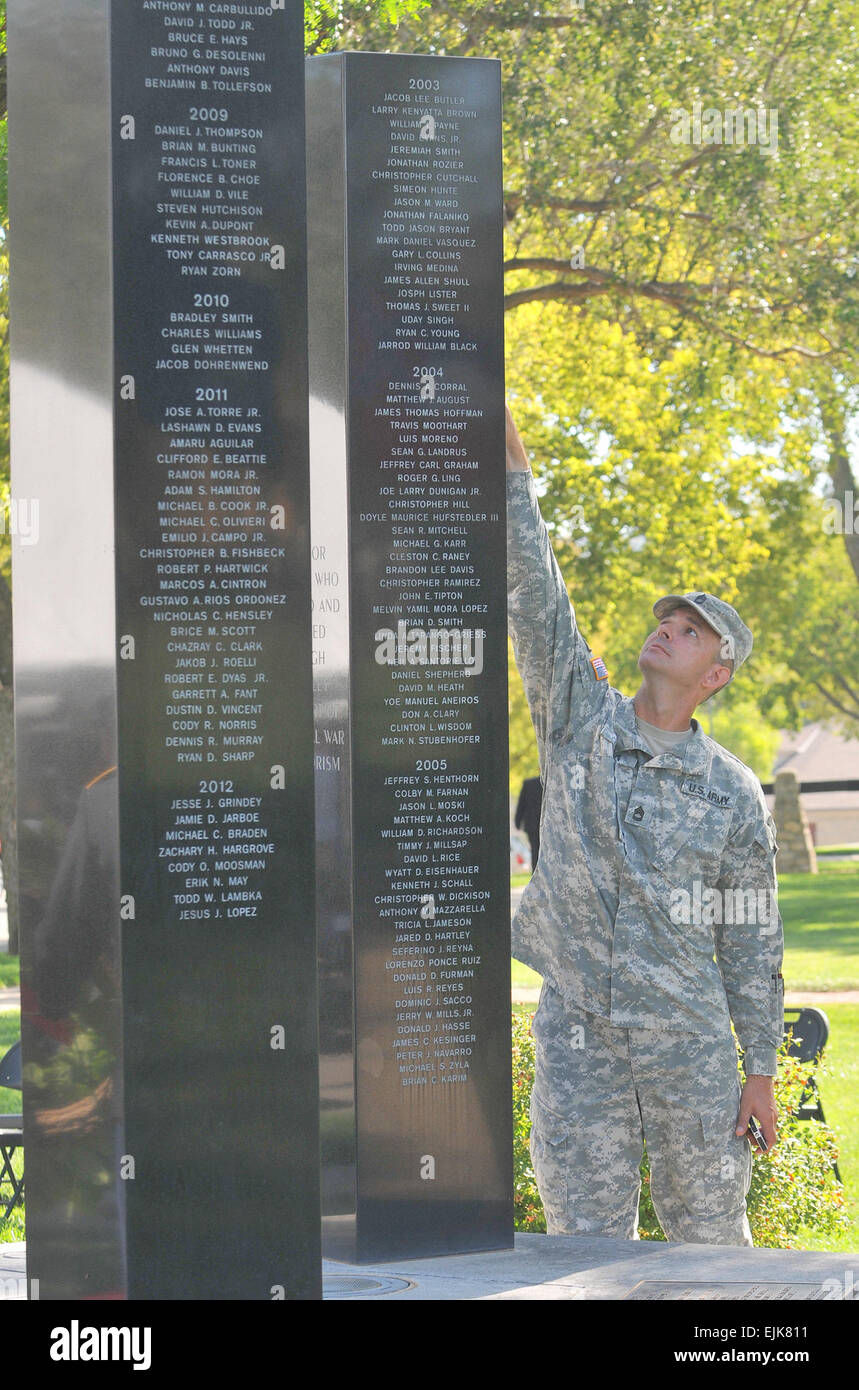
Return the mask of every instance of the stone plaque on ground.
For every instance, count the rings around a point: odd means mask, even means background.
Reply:
[[[752,1283],[748,1282],[726,1283],[686,1283],[682,1281],[643,1281],[625,1296],[625,1301],[714,1301],[811,1301],[832,1299],[833,1294],[819,1283]]]
[[[28,1272],[44,1298],[73,1296],[181,1299],[312,1297],[320,1295],[316,1044],[302,5],[298,4],[75,0],[59,9],[24,0],[17,5],[13,217],[17,309],[16,490],[41,499],[42,544],[17,549],[15,582],[22,862]]]
[[[326,1253],[360,1261],[512,1245],[504,416],[501,254],[500,69],[491,61],[347,53],[308,63],[308,227],[311,342],[311,442],[324,1241]]]

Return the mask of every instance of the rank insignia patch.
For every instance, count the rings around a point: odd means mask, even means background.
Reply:
[[[608,672],[604,662],[601,657],[591,658],[591,664],[597,679],[599,680],[608,678]]]

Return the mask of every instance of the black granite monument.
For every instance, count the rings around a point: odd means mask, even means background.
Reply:
[[[306,318],[302,5],[297,1],[19,0],[11,19],[14,489],[38,515],[40,535],[16,538],[15,572],[28,1272],[44,1298],[270,1299],[319,1297],[320,1281]]]
[[[308,61],[308,204],[315,713],[324,1251],[360,1262],[512,1245],[508,784],[507,751],[500,69],[493,61],[346,53]]]

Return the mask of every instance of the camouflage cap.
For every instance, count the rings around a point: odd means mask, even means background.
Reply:
[[[753,645],[753,635],[731,605],[709,593],[699,591],[678,595],[667,595],[653,605],[653,614],[660,620],[679,606],[688,606],[698,613],[722,639],[720,654],[724,660],[733,660],[735,672],[749,656]]]

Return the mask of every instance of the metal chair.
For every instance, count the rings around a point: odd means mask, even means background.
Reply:
[[[0,1189],[7,1183],[11,1186],[11,1196],[7,1202],[2,1217],[3,1221],[7,1220],[14,1206],[23,1202],[24,1192],[24,1174],[18,1177],[13,1170],[12,1159],[17,1149],[24,1146],[22,1114],[0,1114]],[[5,1055],[0,1063],[0,1086],[20,1091],[22,1086],[21,1044],[19,1040]],[[1,1203],[6,1198],[0,1198]]]
[[[786,1052],[804,1062],[815,1062],[821,1057],[829,1036],[829,1024],[826,1014],[816,1007],[791,1007],[784,1010],[784,1036],[791,1038]],[[826,1123],[817,1082],[813,1075],[808,1075],[795,1113],[799,1119],[817,1120]],[[836,1161],[834,1168],[837,1181],[842,1182]]]

